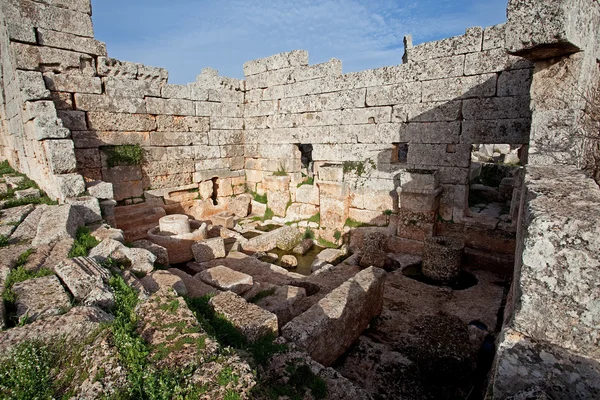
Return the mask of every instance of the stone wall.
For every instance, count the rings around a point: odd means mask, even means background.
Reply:
[[[330,231],[343,230],[347,217],[365,223],[379,223],[382,211],[389,210],[400,213],[399,237],[420,240],[435,233],[435,221],[439,219],[461,224],[469,223],[467,203],[471,144],[528,144],[530,126],[529,93],[533,64],[527,60],[507,54],[504,49],[504,24],[483,29],[470,27],[464,35],[412,47],[407,37],[404,64],[342,75],[341,61],[335,60],[309,67],[307,52],[295,51],[249,62],[243,66],[246,78],[245,117],[245,165],[248,186],[260,193],[271,191],[265,179],[282,168],[290,175],[289,197],[293,203],[320,206],[321,224]],[[303,180],[300,144],[313,145],[312,157],[317,184],[313,190],[295,188]],[[426,210],[412,207],[414,190],[434,190],[436,205]],[[414,178],[407,170],[437,171],[434,188],[415,187]],[[408,145],[406,159],[398,159],[399,146]]]
[[[532,2],[526,5],[518,0],[509,2],[506,41],[507,50],[531,59],[535,66],[531,89],[532,122],[530,164],[526,169],[521,217],[519,224],[514,278],[505,313],[505,319],[492,376],[491,398],[500,399],[520,393],[543,392],[552,399],[595,398],[600,397],[600,354],[598,328],[600,321],[600,292],[598,288],[600,265],[600,190],[596,182],[580,171],[585,143],[585,132],[581,117],[585,107],[584,94],[598,87],[600,72],[598,66],[600,55],[600,4],[593,1]]]
[[[69,131],[58,117],[52,93],[48,90],[43,73],[48,71],[78,68],[88,69],[87,58],[79,57],[84,55],[51,47],[39,48],[35,46],[39,40],[53,41],[55,31],[66,36],[81,35],[82,40],[93,41],[93,33],[89,11],[89,2],[55,2],[55,6],[27,1],[3,1],[0,19],[0,49],[2,60],[2,105],[1,109],[2,117],[1,153],[12,165],[32,178],[53,198],[62,200],[85,191],[83,179],[77,172],[74,148]]]

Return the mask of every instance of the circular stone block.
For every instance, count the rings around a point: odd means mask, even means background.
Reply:
[[[169,233],[175,235],[187,234],[191,232],[190,229],[189,217],[187,215],[179,214],[174,214],[161,217],[159,220],[159,228],[160,232],[165,233]]]
[[[465,243],[459,239],[444,237],[438,237],[426,238],[424,245],[424,251],[422,265],[422,273],[427,277],[436,281],[445,282],[457,280],[461,272],[462,257],[464,252]]]

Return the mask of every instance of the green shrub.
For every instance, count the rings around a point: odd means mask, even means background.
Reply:
[[[57,202],[49,198],[46,194],[43,194],[39,197],[26,197],[19,199],[10,199],[5,202],[3,208],[5,209],[12,208],[29,204],[38,204],[57,205]]]
[[[52,275],[55,273],[51,270],[46,268],[42,268],[37,271],[32,271],[24,268],[24,265],[31,254],[33,254],[33,249],[29,249],[18,257],[16,267],[9,272],[5,282],[5,289],[3,295],[3,299],[8,303],[14,303],[16,299],[13,291],[12,290],[14,284],[31,279]]]
[[[0,235],[0,247],[5,247],[9,245],[9,239],[8,237],[4,235]]]
[[[77,257],[83,257],[88,256],[89,252],[92,248],[96,246],[100,243],[95,237],[91,235],[90,229],[84,226],[77,229],[75,241],[68,255],[70,258]]]
[[[303,185],[314,185],[314,177],[309,177],[297,185],[298,188],[302,186]]]
[[[318,213],[316,214],[307,220],[309,222],[314,222],[318,224],[320,224],[320,213]]]
[[[6,160],[0,163],[0,175],[11,174],[15,173],[16,172],[10,165],[8,161],[9,160]]]
[[[120,165],[138,165],[142,164],[144,156],[144,149],[140,145],[137,144],[133,145],[128,145],[110,146],[102,148],[102,151],[107,155],[107,164],[109,168]]]
[[[334,239],[337,241],[335,242],[339,242],[342,236],[342,233],[340,231],[336,230],[334,233]]]
[[[24,400],[35,399],[53,399],[55,396],[51,372],[55,356],[48,346],[40,342],[27,341],[19,344],[5,356],[0,361],[0,398],[7,399],[20,399]]]
[[[391,216],[393,213],[393,211],[389,209],[387,209],[383,211],[383,214],[387,216]]]
[[[315,235],[311,228],[306,228],[303,237],[303,239],[314,239],[315,237]]]
[[[264,216],[264,220],[269,220],[273,218],[274,214],[272,210],[268,207],[267,206]]]
[[[258,193],[254,192],[252,194],[254,200],[259,203],[263,204],[267,204],[267,194],[259,195]]]

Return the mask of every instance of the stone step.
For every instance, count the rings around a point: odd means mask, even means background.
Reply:
[[[146,205],[138,204],[140,205],[115,207],[115,216],[117,227],[123,231],[125,239],[128,241],[133,241],[146,238],[148,230],[153,228],[158,225],[158,220],[167,214],[162,207],[153,207]]]

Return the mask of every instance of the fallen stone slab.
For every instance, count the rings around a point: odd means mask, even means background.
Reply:
[[[137,314],[139,318],[137,331],[150,347],[149,359],[158,368],[178,369],[196,365],[217,353],[218,345],[209,338],[199,324],[196,318],[183,299],[175,294],[171,287],[163,287],[140,305]]]
[[[14,284],[12,289],[15,295],[16,316],[20,319],[26,315],[28,321],[33,321],[55,315],[62,314],[71,308],[70,299],[56,276],[52,275],[43,277],[31,279]]]
[[[53,270],[56,265],[68,257],[68,255],[72,247],[73,247],[74,239],[70,238],[66,238],[59,241],[52,245],[46,245],[52,248],[51,249],[49,255],[45,258],[44,263],[40,266],[43,268],[47,268]],[[36,252],[43,247],[43,246],[36,247]]]
[[[20,184],[24,181],[24,177],[22,176],[9,176],[5,177],[5,179],[6,184],[12,189],[14,189],[18,188],[19,184]]]
[[[347,248],[337,249],[333,249],[329,248],[321,251],[315,258],[311,266],[312,273],[328,264],[332,264],[334,265],[340,262],[347,254]]]
[[[54,271],[61,280],[67,287],[73,296],[75,300],[85,305],[109,308],[114,305],[114,296],[107,284],[111,276],[110,272],[105,268],[98,264],[94,259],[87,257],[78,257],[70,259],[66,259],[59,263],[54,267]]]
[[[66,204],[71,204],[80,214],[84,220],[86,224],[92,224],[102,220],[101,210],[99,202],[97,198],[90,196],[82,196],[84,197],[71,198],[67,198],[65,201]]]
[[[42,195],[40,195],[40,190],[35,188],[28,188],[30,189],[18,190],[14,192],[15,196],[18,199],[31,198],[38,198]]]
[[[231,213],[227,212],[223,212],[211,216],[210,219],[213,224],[214,225],[218,225],[228,229],[232,229],[234,227],[235,223],[235,215]]]
[[[113,228],[109,225],[104,223],[100,223],[98,224],[94,224],[89,226],[91,232],[89,233],[93,236],[99,241],[101,242],[106,239],[110,238],[119,242],[124,243],[125,240],[123,231],[121,229]]]
[[[149,251],[156,256],[156,262],[160,264],[165,266],[169,265],[169,257],[167,249],[164,247],[154,243],[148,240],[142,239],[143,240],[138,240],[132,243],[135,247],[144,249]]]
[[[25,219],[21,222],[10,236],[10,240],[13,242],[28,241],[33,240],[37,233],[37,228],[44,211],[48,206],[44,204],[35,207],[35,209],[29,213]]]
[[[307,254],[306,253],[311,250],[314,245],[314,241],[311,239],[304,239],[295,247],[294,247],[292,251],[296,254],[301,255]]]
[[[144,274],[150,273],[154,268],[154,263],[156,260],[156,256],[147,250],[139,248],[129,248],[116,240],[110,239],[106,239],[91,250],[88,256],[101,263],[110,258],[117,262],[127,266],[134,272]]]
[[[56,242],[62,239],[71,238],[75,238],[77,229],[85,224],[84,220],[74,206],[66,204],[57,206],[50,206],[45,209],[38,224],[36,235],[32,242],[32,246],[37,246]]]
[[[293,286],[285,285],[274,290],[272,294],[265,297],[257,301],[255,304],[262,308],[275,314],[278,320],[279,326],[282,327],[303,311],[300,308],[302,300],[306,297],[306,291],[304,288]]]
[[[246,302],[243,298],[232,292],[223,292],[210,299],[209,303],[216,313],[221,314],[229,321],[251,342],[253,342],[268,334],[278,335],[278,324],[276,315],[254,304]]]
[[[222,258],[226,256],[225,244],[223,238],[219,237],[217,238],[213,238],[207,239],[193,243],[191,248],[196,262],[203,262],[210,261],[217,258]]]
[[[155,293],[164,288],[172,288],[178,295],[183,296],[187,295],[187,289],[183,281],[179,276],[168,271],[160,270],[151,273],[139,280],[149,293]]]
[[[13,232],[17,227],[27,216],[27,215],[33,211],[35,207],[32,205],[26,205],[22,206],[16,207],[0,210],[0,235],[7,237],[10,237]]]
[[[192,276],[181,270],[175,268],[171,268],[167,270],[173,274],[178,276],[182,280],[187,292],[187,296],[190,298],[197,298],[202,297],[206,295],[220,293],[220,290],[201,281],[196,279]]]
[[[242,243],[243,250],[253,251],[257,252],[262,251],[266,252],[277,247],[285,251],[291,251],[302,239],[303,235],[302,231],[299,230],[290,226],[285,226],[249,239],[246,243]]]
[[[305,312],[291,321],[282,328],[282,336],[295,343],[301,348],[307,351],[310,356],[318,362],[326,366],[330,365],[347,350],[368,326],[372,318],[380,314],[383,306],[383,295],[385,271],[371,267],[360,272],[327,295]]]
[[[217,266],[201,272],[197,274],[194,278],[199,279],[204,282],[221,290],[233,292],[237,294],[242,294],[253,288],[253,280],[252,276],[236,271],[224,266]]]
[[[74,307],[65,314],[57,316],[51,316],[47,318],[38,320],[25,326],[12,328],[8,330],[0,332],[0,352],[3,352],[11,348],[24,341],[29,340],[41,341],[47,343],[51,343],[60,338],[64,339],[68,343],[80,343],[91,333],[95,331],[102,324],[112,320],[112,316],[98,308],[82,306],[84,307]]]
[[[249,213],[250,208],[250,204],[252,200],[252,196],[249,194],[242,194],[232,199],[228,207],[229,211],[239,218],[245,218]]]

